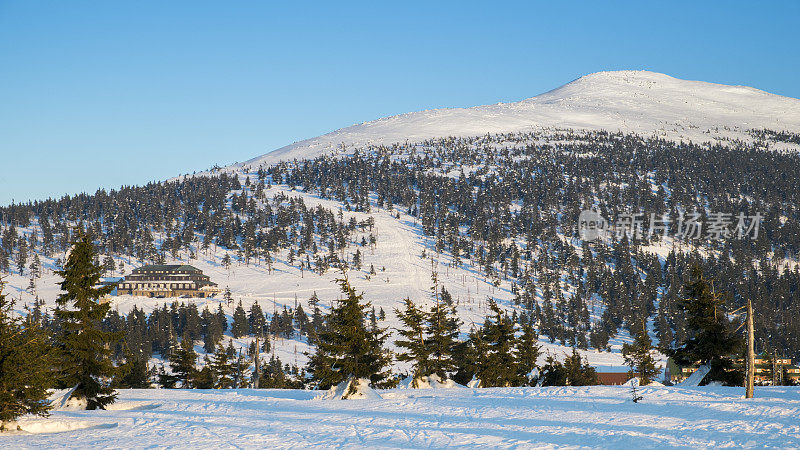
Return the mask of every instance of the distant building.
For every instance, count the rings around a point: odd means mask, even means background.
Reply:
[[[780,357],[782,358],[776,358],[774,367],[777,369],[777,377],[780,381],[784,376],[790,380],[796,383],[800,382],[800,368],[792,364],[791,358]],[[771,373],[771,360],[759,357],[754,359],[754,382],[759,383],[770,384],[773,379]],[[686,366],[677,366],[671,358],[668,361],[669,380],[675,383],[681,382],[687,378],[698,369],[698,365]],[[738,358],[735,362],[735,366],[736,370],[744,370],[745,364],[744,359]]]
[[[147,265],[133,270],[131,274],[125,277],[117,283],[117,295],[133,295],[159,298],[170,297],[207,297],[212,296],[220,292],[215,283],[199,269],[190,265]]]
[[[773,379],[772,372],[776,368],[775,377],[779,383],[783,378],[784,373],[791,380],[797,381],[800,380],[800,371],[796,366],[792,365],[792,360],[788,358],[782,357],[776,358],[774,362],[763,357],[755,357],[754,378],[755,382],[767,383],[771,383]]]
[[[630,373],[626,372],[597,372],[597,380],[600,385],[622,385],[631,379]],[[633,374],[637,376],[637,374]]]

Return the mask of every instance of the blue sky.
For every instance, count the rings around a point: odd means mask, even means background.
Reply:
[[[0,205],[124,185],[141,184],[248,159],[290,143],[359,122],[409,111],[450,106],[470,106],[529,98],[593,71],[644,68],[687,79],[752,86],[778,94],[800,98],[800,39],[796,31],[800,2],[484,2],[310,2],[180,1],[72,1],[0,0]]]

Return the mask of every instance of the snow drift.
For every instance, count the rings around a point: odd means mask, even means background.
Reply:
[[[401,389],[442,389],[463,388],[463,386],[450,379],[442,380],[437,374],[431,374],[433,375],[419,377],[415,379],[411,377],[407,377],[401,381],[397,388]]]
[[[360,379],[356,380],[351,378],[332,387],[316,398],[322,400],[350,400],[354,399],[375,400],[379,400],[383,398],[374,390],[370,387],[368,379]]]

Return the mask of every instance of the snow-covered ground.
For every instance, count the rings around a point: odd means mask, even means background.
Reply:
[[[318,400],[314,391],[266,390],[140,390],[120,391],[120,400],[108,411],[55,411],[50,418],[25,418],[19,422],[25,431],[0,435],[0,448],[112,447],[117,448],[177,447],[182,448],[315,448],[324,447],[377,448],[464,447],[502,448],[569,447],[640,448],[686,447],[695,448],[719,447],[800,448],[800,388],[757,388],[755,399],[743,400],[743,388],[704,387],[700,388],[648,387],[637,389],[644,399],[634,404],[627,387],[562,387],[558,388],[431,389],[378,391],[384,399],[366,400]]]

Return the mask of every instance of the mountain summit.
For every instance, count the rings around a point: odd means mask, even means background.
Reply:
[[[655,72],[626,70],[589,74],[553,90],[522,101],[464,108],[446,108],[413,112],[379,119],[343,128],[321,136],[297,142],[241,164],[254,166],[274,163],[281,160],[310,158],[368,145],[389,145],[396,142],[416,142],[435,137],[458,136],[475,136],[484,134],[529,131],[545,128],[565,128],[632,132],[648,136],[653,135],[677,141],[711,142],[733,139],[750,139],[746,130],[763,128],[800,132],[800,100],[768,93],[754,88],[684,80]]]

